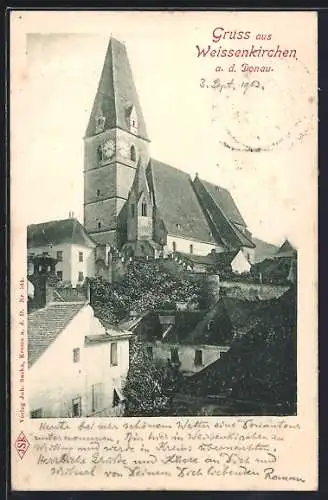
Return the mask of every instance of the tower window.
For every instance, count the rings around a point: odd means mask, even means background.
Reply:
[[[97,189],[97,196],[100,196],[100,189]]]
[[[102,228],[101,227],[101,222],[98,222],[98,229]]]
[[[176,251],[176,243],[174,240],[172,243],[172,247],[174,252]]]
[[[147,216],[147,205],[144,201],[142,204],[142,216]]]
[[[105,117],[103,116],[100,116],[96,117],[96,133],[98,133],[104,130],[105,121]]]
[[[103,150],[101,145],[99,145],[97,149],[97,155],[98,161],[102,161],[103,159]]]
[[[193,244],[190,244],[190,254],[193,254]]]
[[[83,252],[79,252],[79,262],[83,262]]]
[[[84,280],[84,276],[82,271],[79,271],[78,276],[78,281],[81,282]]]
[[[131,204],[131,216],[134,217],[135,213],[135,205],[133,204]]]
[[[200,350],[195,350],[195,354],[194,363],[195,366],[201,366],[203,364],[202,355],[202,351]]]
[[[135,134],[137,134],[138,128],[138,123],[136,111],[134,107],[133,106],[130,112],[129,121],[129,123],[130,131]]]
[[[131,161],[134,161],[135,163],[136,159],[136,150],[134,145],[132,145],[130,149],[130,157]]]

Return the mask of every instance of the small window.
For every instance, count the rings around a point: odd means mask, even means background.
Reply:
[[[56,273],[59,280],[62,281],[63,279],[63,272],[61,271],[57,271],[57,273]]]
[[[212,319],[208,321],[207,325],[207,329],[208,331],[212,330],[212,329],[214,325],[214,320]]]
[[[98,384],[93,384],[91,387],[91,411],[94,412],[103,408],[103,395],[104,393],[103,388],[103,384],[101,383],[96,383]]]
[[[190,244],[190,254],[193,254],[193,244]]]
[[[99,198],[100,194],[100,189],[97,189],[97,195]]]
[[[175,252],[177,247],[176,248],[176,243],[177,242],[173,241],[172,244],[173,251]]]
[[[79,262],[83,262],[83,252],[79,252]]]
[[[75,417],[80,417],[81,415],[81,397],[77,397],[72,400],[72,416]]]
[[[177,222],[176,227],[177,229],[181,229],[181,225],[178,223]]]
[[[97,155],[98,161],[102,161],[103,159],[103,150],[101,145],[99,145],[97,149]]]
[[[194,362],[195,366],[201,366],[203,364],[202,357],[202,351],[200,350],[196,350],[195,353],[195,357]]]
[[[153,347],[151,346],[147,346],[146,349],[147,356],[151,359],[153,359]]]
[[[144,201],[142,204],[142,216],[147,216],[147,205]]]
[[[105,121],[105,117],[103,116],[98,116],[100,117],[96,117],[96,133],[102,132],[104,129]]]
[[[171,348],[171,362],[174,363],[179,363],[179,356],[178,349],[176,348]]]
[[[73,361],[74,363],[78,363],[80,360],[80,348],[74,348],[73,351]]]
[[[79,271],[78,276],[78,281],[81,282],[84,280],[84,275],[82,271]]]
[[[30,418],[42,418],[43,414],[43,412],[42,408],[39,408],[30,412]]]
[[[57,259],[57,261],[62,262],[63,260],[63,251],[57,251],[56,255]]]
[[[136,150],[134,145],[132,145],[130,149],[130,157],[131,161],[134,161],[135,163],[136,159]]]
[[[117,346],[117,344],[116,342],[110,344],[110,365],[113,366],[117,366],[118,364]]]
[[[133,204],[131,204],[131,217],[134,217],[135,213],[135,205]]]
[[[101,227],[101,222],[98,222],[98,229],[102,228]]]

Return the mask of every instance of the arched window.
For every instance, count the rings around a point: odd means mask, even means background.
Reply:
[[[136,150],[134,145],[132,145],[130,149],[130,157],[131,161],[134,161],[135,163],[136,159]]]
[[[147,205],[145,201],[143,202],[142,203],[142,216],[147,216]]]
[[[97,155],[98,161],[102,161],[103,159],[103,152],[102,147],[100,144],[97,149]]]

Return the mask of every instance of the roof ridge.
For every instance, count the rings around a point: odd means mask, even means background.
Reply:
[[[150,158],[151,163],[152,161],[162,165],[163,166],[167,168],[167,167],[177,171],[181,174],[182,174],[190,178],[191,180],[191,174],[182,170],[179,168],[173,166],[160,160],[158,160],[154,158]]]

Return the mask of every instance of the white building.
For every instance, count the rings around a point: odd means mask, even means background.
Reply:
[[[28,255],[46,253],[57,260],[56,271],[58,278],[63,281],[67,281],[71,282],[74,288],[77,284],[82,284],[86,277],[91,277],[95,276],[95,250],[96,244],[90,237],[77,219],[71,217],[68,219],[51,221],[43,223],[29,225],[27,229],[27,241]]]
[[[243,250],[245,249],[240,249],[234,258],[231,263],[231,268],[234,273],[239,274],[245,273],[249,273],[251,268],[251,265],[248,254]]]
[[[129,368],[129,340],[132,333],[105,326],[95,317],[92,307],[86,302],[52,302],[28,315],[28,380],[29,410],[31,418],[99,416],[121,415],[124,410],[124,400],[122,390]]]

